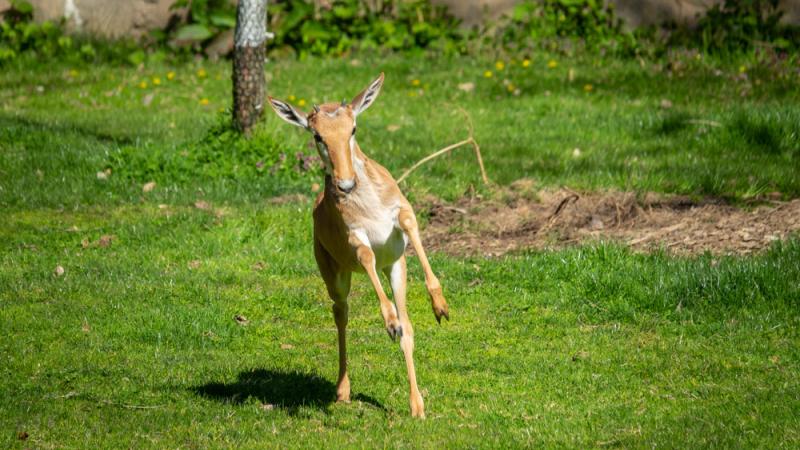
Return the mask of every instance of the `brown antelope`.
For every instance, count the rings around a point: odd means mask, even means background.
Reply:
[[[298,111],[287,103],[270,97],[270,105],[281,118],[312,133],[326,172],[324,188],[317,198],[313,209],[315,259],[333,303],[333,313],[338,332],[339,368],[337,387],[337,401],[350,402],[350,384],[347,370],[346,331],[348,320],[348,298],[352,272],[366,272],[377,295],[387,332],[392,339],[400,337],[400,347],[404,355],[409,379],[411,415],[424,418],[424,404],[417,385],[413,357],[413,329],[406,309],[406,263],[404,252],[409,239],[421,262],[435,317],[440,322],[442,317],[449,319],[448,307],[439,281],[432,271],[421,242],[414,211],[388,171],[363,153],[356,141],[356,117],[375,102],[385,78],[382,74],[350,102],[329,103],[314,107],[308,115]],[[378,275],[382,270],[390,282],[396,306],[387,298]]]

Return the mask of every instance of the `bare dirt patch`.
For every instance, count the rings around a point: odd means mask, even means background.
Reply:
[[[630,192],[575,192],[567,189],[551,190],[536,190],[530,180],[519,180],[507,188],[499,189],[489,199],[469,195],[451,204],[432,197],[423,200],[419,206],[430,214],[423,235],[427,248],[457,255],[499,256],[511,251],[526,249],[559,248],[588,241],[613,240],[624,243],[639,251],[650,251],[661,248],[680,254],[696,254],[705,252],[747,254],[766,248],[775,240],[783,239],[800,230],[800,198],[787,202],[773,201],[751,209],[742,209],[714,199],[693,200],[688,197],[651,194],[640,196]]]

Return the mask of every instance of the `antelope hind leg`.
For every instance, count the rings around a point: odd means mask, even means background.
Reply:
[[[347,298],[350,289],[351,273],[347,272],[337,271],[335,263],[332,258],[317,241],[314,242],[315,256],[320,272],[325,283],[330,297],[333,301],[333,314],[337,329],[339,356],[339,373],[337,383],[337,401],[350,402],[350,383],[347,368],[346,330],[348,322],[348,309]]]
[[[414,332],[408,315],[406,303],[406,285],[407,281],[405,256],[402,256],[390,267],[383,270],[390,282],[394,299],[396,303],[400,321],[403,328],[403,333],[400,339],[400,346],[403,353],[408,373],[409,387],[409,397],[411,416],[423,418],[425,417],[423,400],[417,385],[415,369],[413,357],[414,341]]]

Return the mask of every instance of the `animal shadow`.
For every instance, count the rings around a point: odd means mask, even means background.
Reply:
[[[227,383],[212,382],[190,389],[198,395],[225,403],[240,404],[252,397],[264,404],[273,405],[286,411],[290,414],[297,414],[299,407],[311,407],[326,411],[336,399],[336,387],[332,382],[316,375],[297,371],[282,371],[270,369],[255,369],[241,372],[235,382]],[[362,394],[357,394],[352,398],[385,411],[385,407],[372,397]]]

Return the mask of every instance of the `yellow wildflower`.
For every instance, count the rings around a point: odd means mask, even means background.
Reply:
[[[594,88],[592,84],[587,84],[589,83],[585,84],[583,88],[585,92],[591,92],[593,89]]]
[[[203,98],[201,99],[200,99],[199,103],[204,106],[208,105],[210,103],[208,98]]]
[[[170,71],[166,74],[166,78],[169,80],[173,80],[175,77],[175,72],[171,71]]]
[[[288,98],[288,99],[290,102],[294,102],[296,99],[297,98],[293,95],[289,95]]]
[[[747,70],[747,69],[745,65],[741,65],[739,68],[739,72],[742,73],[746,72]]]
[[[197,71],[197,76],[200,78],[205,78],[207,75],[207,73],[205,69],[202,68]]]
[[[297,104],[298,104],[298,106],[302,107],[306,105],[306,100],[304,99],[300,99]]]
[[[557,61],[553,60],[551,60],[547,63],[547,67],[550,69],[556,68],[558,65]]]
[[[493,76],[493,72],[488,70],[484,72],[484,77],[487,78],[492,78]]]
[[[69,71],[69,76],[73,78],[74,78],[78,76],[78,71],[74,69],[73,69]]]
[[[504,70],[505,67],[505,63],[502,61],[497,61],[495,64],[495,66],[496,70],[500,71]]]
[[[147,81],[144,81],[144,80],[139,83],[139,87],[142,89],[146,89],[148,86],[148,85]]]
[[[528,59],[524,59],[522,62],[522,67],[526,68],[530,66],[530,60]]]
[[[420,81],[419,79],[415,79],[411,81],[411,84],[414,86],[418,86],[420,85]]]
[[[161,84],[161,79],[158,77],[153,77],[152,81],[153,85],[155,85],[157,86]]]
[[[508,92],[513,92],[516,88],[514,84],[513,83],[509,83],[508,82],[507,87]]]

